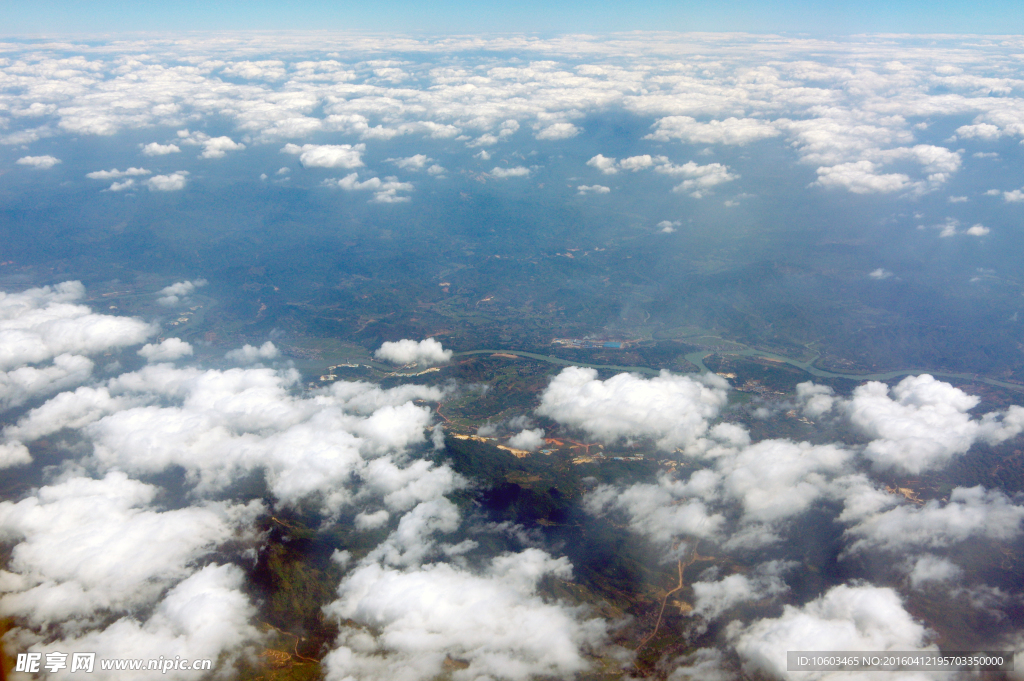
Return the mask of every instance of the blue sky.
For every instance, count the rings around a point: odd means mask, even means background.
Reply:
[[[135,32],[139,31],[312,29],[455,33],[524,31],[542,33],[601,32],[633,30],[789,32],[836,35],[865,32],[950,33],[1024,33],[1024,10],[1019,0],[866,0],[858,3],[805,0],[734,0],[712,3],[701,0],[649,0],[642,2],[619,0],[534,0],[515,2],[460,0],[388,0],[373,2],[342,0],[294,0],[290,2],[260,0],[212,2],[195,0],[168,2],[125,2],[121,0],[48,0],[37,2],[19,0],[4,3],[4,35],[64,32]]]

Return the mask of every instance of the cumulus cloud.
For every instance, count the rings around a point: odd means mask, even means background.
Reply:
[[[336,187],[346,191],[374,191],[373,202],[382,203],[396,203],[409,201],[410,197],[398,193],[411,191],[415,188],[411,183],[399,182],[396,177],[390,176],[382,180],[376,176],[360,182],[357,173],[352,173],[338,180],[324,180],[323,186]]]
[[[681,166],[670,164],[659,165],[656,170],[661,173],[688,178],[673,188],[673,192],[680,193],[686,193],[695,198],[701,198],[711,187],[738,179],[739,175],[731,172],[727,166],[717,163],[701,165],[691,161]]]
[[[222,73],[226,75],[239,77],[252,80],[262,80],[277,81],[286,77],[285,63],[279,60],[261,60],[257,61],[246,60],[233,62],[223,68]]]
[[[811,382],[804,382],[796,385],[796,397],[804,414],[811,418],[817,418],[830,411],[835,403],[834,391],[830,387],[815,384]]]
[[[178,171],[167,175],[157,175],[150,178],[144,182],[150,191],[176,191],[181,190],[187,185],[187,177],[190,173],[187,171]]]
[[[659,448],[669,450],[691,444],[708,429],[708,420],[714,418],[726,403],[728,382],[713,374],[692,378],[663,371],[659,376],[648,379],[632,374],[619,374],[604,381],[597,379],[597,370],[570,366],[555,376],[542,394],[537,413],[549,417],[562,424],[579,429],[605,442],[612,442],[619,439],[652,438]]]
[[[267,341],[258,347],[247,344],[240,348],[229,351],[225,355],[225,359],[229,361],[244,365],[251,364],[264,360],[269,360],[277,358],[280,354],[277,348],[271,341]]]
[[[129,179],[124,181],[118,182],[114,182],[110,185],[106,191],[115,192],[124,191],[132,188],[136,185],[136,181],[133,179]]]
[[[908,560],[904,565],[908,572],[908,577],[912,588],[921,589],[928,585],[949,582],[959,579],[963,574],[963,570],[958,566],[944,558],[929,554],[925,554]]]
[[[387,678],[415,681],[431,679],[445,672],[445,660],[460,660],[459,676],[519,680],[538,676],[569,677],[591,668],[583,651],[604,642],[605,626],[601,620],[584,620],[577,611],[539,597],[537,584],[546,576],[569,578],[572,568],[565,558],[556,559],[535,548],[520,553],[497,556],[480,573],[441,562],[403,570],[372,562],[363,564],[344,579],[338,589],[339,599],[325,608],[329,616],[358,623],[370,629],[343,629],[335,648],[324,659],[328,679],[363,678]]]
[[[601,170],[605,174],[614,174],[618,172],[615,158],[606,157],[600,154],[598,154],[590,159],[587,163],[588,166]]]
[[[16,541],[5,577],[5,594],[0,597],[0,611],[6,616],[16,615],[38,628],[78,620],[86,622],[156,600],[163,589],[191,574],[190,564],[247,528],[263,508],[258,501],[245,506],[221,502],[158,513],[147,508],[157,494],[158,488],[128,478],[124,473],[112,472],[102,479],[74,478],[42,488],[21,502],[0,502],[0,530],[7,541]]]
[[[312,168],[344,168],[349,169],[363,166],[362,154],[366,146],[362,144],[352,145],[321,145],[307,144],[300,146],[289,143],[282,148],[282,152],[299,156],[299,161],[303,167]]]
[[[6,426],[3,431],[4,437],[10,441],[24,440],[29,441],[41,438],[65,428],[80,428],[99,419],[103,416],[137,404],[138,400],[126,395],[112,395],[107,387],[80,386],[75,390],[60,393],[21,417],[16,424]]]
[[[610,193],[611,189],[609,187],[600,185],[579,185],[576,192],[580,195],[585,195],[590,193],[603,194]]]
[[[375,351],[374,356],[378,359],[395,364],[441,364],[449,361],[453,354],[451,350],[445,350],[440,342],[432,338],[428,338],[418,342],[408,339],[384,342],[379,349]]]
[[[579,134],[580,130],[577,126],[567,122],[560,122],[548,125],[542,128],[535,134],[535,138],[539,140],[558,140],[572,138]]]
[[[173,361],[182,357],[193,355],[193,349],[190,344],[175,337],[164,339],[160,344],[145,344],[137,353],[149,362],[158,362]]]
[[[91,651],[97,653],[97,659],[149,659],[215,660],[218,665],[231,665],[243,644],[259,642],[263,635],[250,623],[257,612],[244,592],[244,572],[235,565],[208,565],[171,588],[143,623],[130,616],[123,617],[104,629],[92,631],[46,645],[35,644],[31,649],[43,652]],[[196,671],[170,669],[160,673],[170,679],[195,679]],[[154,672],[150,671],[137,675],[121,671],[116,676],[131,679],[151,678]],[[52,676],[56,678],[76,678],[66,669]]]
[[[111,170],[88,172],[85,177],[92,179],[104,180],[119,179],[125,177],[139,176],[151,174],[151,171],[142,168],[130,167],[123,172],[115,168]]]
[[[891,389],[881,382],[868,382],[856,388],[851,399],[844,405],[851,423],[873,439],[864,450],[864,455],[879,469],[895,469],[914,474],[945,465],[955,456],[964,453],[977,441],[999,442],[1019,434],[1024,426],[1024,409],[1014,406],[1003,412],[992,412],[976,420],[968,412],[978,404],[978,398],[926,374],[906,378]]]
[[[424,154],[417,154],[410,157],[386,159],[396,164],[399,168],[411,170],[421,170],[434,160]]]
[[[17,441],[0,443],[0,469],[23,465],[31,463],[32,459],[30,452],[25,445]]]
[[[787,440],[765,440],[739,450],[738,454],[721,456],[717,463],[725,496],[740,503],[743,510],[743,521],[752,525],[750,536],[739,534],[730,538],[733,543],[754,545],[773,541],[770,527],[806,511],[816,501],[831,494],[829,479],[846,471],[854,453],[835,445],[815,445],[805,442],[794,442]]]
[[[386,524],[390,518],[390,513],[386,510],[382,509],[373,513],[363,512],[356,515],[354,519],[354,524],[357,530],[363,530],[361,531],[376,529]]]
[[[893,273],[883,268],[877,268],[869,273],[869,277],[876,280],[882,280],[887,279],[893,276]]]
[[[870,161],[864,160],[828,167],[821,167],[817,169],[818,179],[814,184],[828,188],[840,187],[857,194],[882,193],[889,193],[908,188],[911,184],[909,176],[901,173],[880,174],[876,172],[878,166]]]
[[[635,172],[644,169],[657,165],[667,163],[668,159],[662,156],[654,157],[648,154],[625,158],[618,162],[619,169],[627,170]]]
[[[530,174],[530,169],[522,166],[518,166],[509,168],[497,167],[493,168],[490,173],[493,176],[498,178],[525,177]]]
[[[767,599],[787,591],[788,587],[778,574],[786,567],[778,561],[773,561],[759,567],[753,575],[734,574],[717,581],[697,581],[692,584],[694,599],[693,610],[688,613],[692,616],[700,616],[708,620],[715,619],[728,610],[742,603]]]
[[[278,371],[262,367],[219,371],[175,367],[170,364],[148,364],[145,368],[108,380],[105,390],[122,402],[109,410],[96,393],[73,394],[58,407],[40,406],[41,411],[9,434],[25,440],[30,433],[40,437],[72,420],[93,447],[88,466],[99,471],[119,470],[138,475],[152,475],[176,466],[184,469],[197,494],[217,492],[241,475],[261,470],[272,494],[284,504],[308,502],[331,513],[365,498],[381,502],[390,510],[405,510],[426,499],[433,499],[460,487],[464,482],[451,469],[422,460],[408,461],[402,457],[410,447],[425,446],[432,413],[428,407],[413,405],[412,399],[441,400],[442,389],[411,385],[385,390],[363,383],[335,382],[327,392],[300,398],[291,393],[300,376],[292,369]]]
[[[169,307],[178,305],[188,300],[188,296],[197,289],[206,285],[207,281],[204,279],[198,279],[193,281],[187,280],[175,283],[165,287],[158,292],[157,302],[161,305]]]
[[[732,627],[729,632],[733,645],[743,662],[744,669],[748,674],[762,673],[777,678],[790,678],[787,668],[787,651],[902,651],[937,650],[927,645],[929,631],[905,610],[898,594],[891,589],[872,586],[841,585],[831,589],[819,598],[799,607],[785,605],[781,617],[759,620],[749,625]],[[823,678],[822,674],[812,675],[807,678]]]
[[[849,550],[878,549],[896,552],[905,551],[912,547],[929,548],[945,547],[963,541],[972,536],[983,537],[997,541],[1008,541],[1021,535],[1024,518],[1024,506],[1015,505],[1003,492],[978,487],[956,488],[950,493],[948,503],[932,499],[921,506],[905,504],[868,517],[847,530],[847,534],[854,539]]]
[[[541,447],[544,443],[544,429],[536,428],[538,429],[525,429],[512,436],[508,442],[510,447],[531,451],[535,451]]]
[[[52,287],[37,288],[18,293],[0,293],[0,404],[9,407],[56,390],[67,388],[82,382],[90,376],[93,365],[87,356],[143,342],[156,331],[154,327],[137,319],[95,314],[88,307],[74,303],[84,297],[85,289],[79,282],[65,282]],[[47,361],[53,364],[39,366]]]
[[[19,165],[22,165],[38,169],[49,169],[62,162],[61,160],[49,155],[42,156],[27,156],[20,158],[15,162]]]
[[[199,157],[206,159],[223,158],[228,151],[244,150],[246,148],[244,144],[235,142],[226,136],[207,139],[202,142],[203,150]]]
[[[64,353],[54,357],[52,364],[42,367],[25,366],[0,373],[0,408],[8,408],[21,405],[32,399],[83,383],[90,378],[94,364],[86,357]]]
[[[174,144],[166,144],[166,145],[155,142],[142,145],[142,151],[143,155],[152,157],[155,156],[161,156],[176,153],[180,153],[180,148]]]
[[[654,124],[655,131],[644,138],[659,141],[668,141],[674,139],[696,144],[717,144],[744,145],[757,140],[777,136],[781,133],[772,123],[756,119],[739,119],[732,117],[722,120],[712,120],[704,124],[689,116],[669,116],[660,119]]]
[[[699,497],[705,495],[712,496],[720,478],[713,473],[702,471],[694,474],[686,483],[662,477],[657,484],[638,484],[622,489],[609,485],[599,486],[588,495],[585,501],[585,508],[592,514],[622,513],[627,519],[631,529],[668,549],[685,537],[707,538],[716,536],[726,523],[723,515],[710,512],[707,506]]]

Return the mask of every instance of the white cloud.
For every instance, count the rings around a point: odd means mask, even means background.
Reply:
[[[1022,427],[1022,407],[1010,407],[1005,413],[993,412],[975,420],[969,412],[978,404],[978,398],[925,374],[905,378],[890,390],[883,382],[868,382],[855,389],[852,398],[844,405],[851,423],[873,439],[864,450],[864,455],[879,469],[897,469],[913,474],[945,465],[955,456],[964,453],[978,440],[998,442],[1019,434]]]
[[[609,485],[599,486],[585,497],[585,507],[591,513],[597,515],[617,512],[625,515],[632,530],[669,549],[686,537],[708,538],[717,536],[726,523],[723,515],[709,512],[707,505],[701,499],[693,497],[713,496],[719,481],[718,476],[708,471],[698,471],[686,483],[662,477],[657,484],[638,484],[622,489]]]
[[[157,302],[162,305],[170,307],[178,305],[189,300],[188,297],[198,288],[205,286],[208,282],[204,279],[198,279],[193,281],[186,280],[166,286],[157,293],[158,297]]]
[[[960,579],[963,574],[963,570],[948,560],[931,554],[925,554],[908,560],[903,566],[908,569],[908,578],[913,589],[920,589],[930,584],[949,582]]]
[[[188,566],[250,526],[256,515],[263,510],[259,502],[244,506],[222,502],[163,512],[148,510],[158,488],[127,478],[126,474],[114,472],[99,480],[76,478],[42,488],[21,502],[0,502],[0,531],[8,541],[15,541],[5,581],[5,594],[0,597],[0,613],[19,616],[38,628],[78,620],[86,622],[152,602],[168,586],[188,576],[193,571]]]
[[[93,365],[87,356],[143,342],[156,331],[154,327],[137,319],[95,314],[87,306],[73,304],[85,296],[85,288],[78,282],[65,282],[56,286],[31,289],[18,293],[0,293],[0,403],[5,407],[21,404],[32,398],[75,385],[89,378]]]
[[[415,188],[411,183],[399,182],[396,177],[387,177],[383,180],[377,177],[373,177],[359,182],[358,173],[351,173],[343,178],[326,180],[323,182],[324,186],[336,187],[346,191],[374,191],[373,202],[382,203],[396,203],[409,201],[410,197],[398,194],[398,192],[406,192],[411,191]]]
[[[31,463],[32,459],[29,451],[25,445],[20,442],[15,441],[13,442],[0,443],[0,469],[23,465]]]
[[[544,445],[544,430],[540,428],[535,429],[525,429],[512,436],[508,442],[510,447],[531,451],[535,451]]]
[[[48,400],[43,404],[31,410],[19,420],[16,425],[9,425],[3,429],[3,436],[10,441],[21,440],[29,441],[41,438],[66,428],[81,428],[97,420],[103,416],[137,404],[139,400],[123,395],[113,396],[106,387],[81,386],[74,391],[63,392]]]
[[[116,192],[123,191],[133,188],[136,184],[136,181],[133,179],[129,179],[121,182],[114,182],[110,185],[106,191]]]
[[[596,168],[600,170],[605,174],[614,174],[618,172],[615,158],[611,158],[598,154],[590,159],[587,163],[588,166]]]
[[[375,351],[374,356],[378,359],[396,364],[441,364],[449,361],[452,356],[452,350],[445,350],[440,342],[432,338],[428,338],[418,342],[408,339],[384,342],[379,349]]]
[[[694,599],[693,610],[689,613],[691,616],[698,615],[708,620],[714,620],[728,610],[742,603],[767,599],[787,591],[788,587],[777,573],[780,569],[777,561],[773,561],[751,576],[740,574],[734,574],[717,581],[697,581],[692,584]]]
[[[967,229],[964,233],[970,236],[984,236],[990,233],[990,229],[979,223],[974,225]]]
[[[426,165],[434,160],[424,154],[417,154],[410,157],[386,159],[396,164],[399,168],[413,170],[422,170]]]
[[[656,225],[659,227],[661,232],[669,234],[675,232],[677,227],[681,226],[681,221],[673,221],[663,220]]]
[[[910,177],[900,173],[880,174],[876,172],[878,165],[869,161],[864,160],[856,162],[841,164],[830,167],[821,167],[817,169],[818,179],[815,184],[828,188],[841,187],[858,194],[879,193],[889,193],[907,188],[911,185]]]
[[[152,191],[177,191],[183,189],[187,182],[188,171],[178,171],[168,175],[157,175],[146,180],[146,186]]]
[[[62,162],[61,160],[49,155],[45,155],[43,156],[27,156],[20,158],[16,161],[17,164],[32,167],[38,169],[49,169]]]
[[[180,153],[180,148],[174,144],[166,144],[166,145],[155,142],[142,146],[142,151],[143,155],[152,157],[166,155],[174,153]]]
[[[668,677],[668,681],[734,681],[736,674],[728,668],[724,653],[716,648],[700,648],[694,652],[672,661],[676,667]]]
[[[597,370],[570,366],[555,376],[542,394],[537,413],[549,417],[562,424],[585,431],[589,435],[608,443],[623,438],[653,438],[659,448],[669,450],[691,444],[707,430],[708,420],[714,418],[725,404],[728,385],[725,380],[712,374],[694,378],[662,372],[659,376],[648,379],[636,375],[623,373],[603,381],[597,379]]]
[[[170,337],[157,344],[145,344],[137,353],[150,362],[156,362],[173,361],[185,356],[191,356],[194,350],[190,344],[175,337]]]
[[[727,166],[717,163],[701,165],[691,161],[679,166],[668,163],[657,166],[656,171],[662,173],[689,178],[672,189],[677,193],[687,193],[695,198],[700,198],[711,188],[720,184],[738,179],[739,175],[731,172]]]
[[[539,140],[558,140],[572,138],[579,134],[580,129],[568,122],[561,122],[548,125],[544,127],[535,134],[535,138]]]
[[[123,171],[116,169],[101,171],[96,171],[86,174],[86,178],[104,180],[119,179],[125,177],[139,176],[152,174],[149,170],[141,168],[130,167]]]
[[[654,126],[657,130],[643,138],[661,141],[676,139],[692,144],[717,144],[744,145],[757,140],[777,136],[781,133],[772,123],[755,119],[739,119],[732,117],[722,120],[712,120],[706,123],[701,123],[688,116],[670,116],[659,119]]]
[[[893,276],[893,273],[883,268],[877,268],[870,272],[868,276],[873,279],[878,280],[884,280],[889,278]]]
[[[247,344],[240,348],[229,351],[225,355],[225,360],[245,365],[252,364],[262,360],[269,360],[277,358],[280,354],[277,348],[271,341],[267,341],[258,348],[254,346]]]
[[[281,152],[297,155],[303,167],[328,168],[344,168],[349,169],[363,166],[362,154],[366,146],[362,144],[352,145],[319,145],[307,144],[300,147],[294,144],[288,144],[282,148]]]
[[[173,467],[183,467],[198,495],[213,493],[249,472],[262,471],[272,494],[287,506],[307,501],[331,514],[362,499],[378,500],[391,510],[405,510],[424,500],[433,499],[465,484],[450,468],[422,460],[404,460],[406,449],[426,445],[432,410],[412,404],[413,399],[440,401],[442,389],[411,385],[386,390],[364,383],[337,382],[328,391],[303,398],[292,393],[300,377],[296,371],[255,368],[205,371],[152,363],[140,370],[108,380],[106,388],[119,404],[95,392],[77,394],[59,404],[45,404],[6,435],[26,440],[71,424],[93,445],[87,465],[99,471],[118,470],[149,476]]]
[[[576,192],[580,195],[585,195],[589,193],[602,194],[610,193],[610,187],[599,185],[579,185]]]
[[[53,363],[45,367],[24,366],[0,373],[0,408],[4,409],[21,405],[32,399],[83,383],[91,377],[93,362],[86,357],[64,353],[53,358]]]
[[[804,414],[811,418],[817,418],[830,411],[836,400],[833,389],[827,386],[818,385],[811,382],[803,382],[796,385],[796,397]]]
[[[1004,132],[997,126],[986,123],[978,123],[980,124],[964,125],[956,129],[955,134],[961,137],[981,139],[987,141],[991,141],[999,138]]]
[[[354,524],[357,530],[365,531],[379,528],[387,524],[390,518],[390,513],[386,510],[382,509],[373,513],[362,512],[356,515],[354,519]]]
[[[667,162],[667,158],[663,157],[653,157],[649,154],[645,154],[622,159],[618,164],[620,169],[627,170],[635,172],[644,169],[649,168],[657,164]]]
[[[775,678],[796,678],[787,671],[787,651],[902,651],[937,650],[926,645],[929,631],[905,610],[898,594],[890,588],[842,585],[831,589],[819,598],[799,607],[785,605],[782,616],[772,619],[763,619],[746,626],[732,626],[728,632],[747,674],[763,673]],[[825,678],[824,674],[810,674],[806,678]]]
[[[251,80],[263,80],[274,81],[283,80],[286,76],[285,63],[279,60],[268,60],[252,61],[246,60],[231,63],[222,69],[222,74],[239,77]]]
[[[970,488],[956,487],[950,494],[948,502],[928,501],[922,506],[903,504],[884,512],[873,515],[850,527],[846,532],[854,540],[848,550],[884,550],[903,553],[915,548],[933,548],[944,547],[961,542],[971,537],[984,537],[997,541],[1009,541],[1021,535],[1024,518],[1024,506],[1016,505],[1000,491],[984,489],[978,486]]]
[[[525,679],[540,676],[567,678],[591,668],[581,649],[603,643],[606,627],[601,620],[582,620],[579,612],[541,598],[537,584],[546,576],[569,578],[571,567],[565,558],[556,559],[535,548],[498,557],[478,573],[440,562],[403,571],[375,563],[364,563],[343,580],[338,590],[339,599],[325,609],[331,617],[357,622],[368,629],[343,628],[335,649],[324,658],[328,681],[350,678],[387,678],[408,681],[425,681],[445,673],[445,659],[463,660],[466,667],[456,674],[470,678]]]
[[[244,144],[235,142],[226,136],[205,139],[202,143],[204,149],[199,157],[206,159],[223,158],[227,151],[245,150],[246,146]]]
[[[771,528],[809,509],[813,503],[831,493],[829,478],[846,472],[854,453],[836,445],[812,445],[806,442],[794,442],[787,440],[765,440],[739,450],[735,455],[721,455],[717,462],[717,470],[722,476],[722,489],[726,497],[739,503],[743,510],[742,522],[750,525],[751,537],[735,535],[730,540],[736,544],[745,543],[749,545],[774,542]]]
[[[123,617],[104,629],[90,632],[46,645],[35,645],[31,649],[45,652],[91,651],[96,653],[98,660],[121,659],[179,659],[183,661],[214,660],[216,665],[230,667],[243,645],[260,641],[262,635],[251,623],[257,612],[243,591],[244,572],[235,565],[208,565],[171,588],[143,623],[132,616]],[[161,669],[161,677],[181,680],[194,679],[198,672],[190,670]],[[153,678],[154,671],[146,671],[138,675],[128,671],[117,671],[117,678],[134,679]],[[77,677],[66,669],[51,677],[69,679]],[[96,674],[103,674],[97,665]]]
[[[507,168],[499,167],[493,168],[490,173],[493,176],[497,178],[524,177],[529,176],[531,169],[520,166]]]

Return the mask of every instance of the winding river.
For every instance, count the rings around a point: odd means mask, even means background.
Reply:
[[[938,377],[980,382],[1017,391],[1024,392],[1024,386],[970,374],[933,371],[922,369],[907,369],[871,374],[847,374],[825,371],[813,366],[813,360],[806,362],[747,347],[740,349],[717,353],[723,355],[758,357],[791,365],[813,376],[825,378],[841,378],[860,381],[880,380],[885,381],[902,376],[928,374]],[[657,375],[661,371],[650,367],[592,364],[573,361],[558,357],[516,350],[503,350],[482,349],[455,353],[453,357],[489,354],[501,354],[514,355],[566,366],[577,366]],[[704,350],[699,350],[685,355],[685,359],[698,368],[701,373],[710,371],[702,361],[715,352]]]

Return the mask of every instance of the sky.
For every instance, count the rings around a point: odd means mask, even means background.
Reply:
[[[0,40],[0,479],[17,481],[0,501],[0,618],[15,618],[3,645],[36,652],[92,650],[107,658],[252,658],[268,639],[252,575],[271,512],[307,510],[331,541],[324,612],[340,626],[321,663],[327,679],[430,681],[458,662],[453,678],[570,678],[580,671],[637,660],[637,644],[652,608],[634,625],[550,596],[541,579],[578,580],[607,553],[570,554],[551,524],[499,522],[463,502],[481,484],[471,466],[456,467],[453,426],[441,423],[441,403],[508,391],[499,378],[455,380],[467,341],[419,321],[436,305],[475,322],[493,307],[518,323],[537,291],[592,300],[626,290],[608,325],[631,313],[682,336],[692,331],[678,280],[738,291],[726,311],[743,332],[778,318],[802,344],[801,299],[825,304],[853,330],[847,347],[888,352],[890,338],[942,355],[990,354],[985,335],[1019,339],[1024,320],[1020,225],[1024,199],[1024,70],[1021,39],[878,37],[808,40],[801,35],[891,31],[1022,32],[1021,11],[1007,3],[861,3],[853,9],[810,3],[433,3],[42,3],[5,5],[5,35],[150,32],[152,39]],[[786,679],[785,650],[935,650],[939,635],[1023,652],[1024,504],[1018,472],[1024,408],[993,390],[925,374],[891,382],[798,383],[791,393],[750,394],[734,373],[640,375],[560,366],[526,401],[514,392],[476,433],[518,449],[539,450],[546,435],[638,448],[660,471],[643,478],[582,469],[572,509],[585,521],[644,542],[645,558],[674,581],[673,562],[698,549],[718,563],[692,569],[676,619],[700,649],[657,661],[674,680],[731,678],[740,671]],[[312,384],[296,367],[298,333],[270,325],[302,314],[333,338],[334,320],[380,362],[439,370],[389,388],[368,380]],[[580,288],[530,283],[526,264],[569,273]],[[670,34],[670,31],[789,32],[787,37]],[[548,37],[561,32],[644,30],[659,34]],[[370,296],[392,286],[396,269],[411,297]],[[979,309],[980,328],[957,322],[958,305]],[[969,331],[971,344],[941,346],[952,326]],[[1024,351],[1014,343],[1001,359],[1016,372]],[[887,486],[910,480],[926,501]],[[479,33],[541,31],[542,39]],[[658,252],[641,270],[626,259]],[[772,317],[747,313],[767,299]],[[462,33],[450,40],[401,33]],[[756,249],[757,267],[734,267]],[[471,229],[446,215],[472,215]]]
[[[987,0],[969,3],[962,0],[929,0],[840,2],[740,0],[712,3],[693,0],[647,0],[641,3],[624,0],[562,0],[556,3],[537,0],[514,2],[447,0],[429,3],[412,0],[367,3],[346,1],[300,0],[285,3],[266,0],[211,3],[191,0],[161,3],[112,0],[61,2],[16,1],[4,3],[3,36],[63,33],[114,33],[221,30],[343,30],[451,33],[505,32],[555,33],[574,32],[611,32],[637,30],[774,32],[843,35],[870,32],[1007,34],[1024,32],[1024,8],[1012,0]]]

